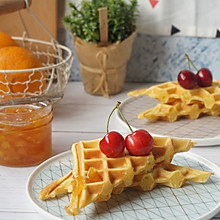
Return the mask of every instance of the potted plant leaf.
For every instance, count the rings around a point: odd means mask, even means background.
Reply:
[[[66,28],[69,29],[73,36],[74,45],[77,56],[80,62],[80,71],[85,91],[91,94],[108,96],[114,94],[119,93],[123,88],[126,73],[127,61],[129,60],[132,48],[133,41],[135,37],[135,24],[138,14],[137,7],[138,5],[137,0],[129,0],[129,3],[123,0],[81,0],[81,3],[78,5],[72,2],[68,4],[71,10],[69,15],[64,16],[63,20]]]

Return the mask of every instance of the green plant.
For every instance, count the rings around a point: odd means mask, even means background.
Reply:
[[[137,0],[130,0],[130,4],[128,4],[123,0],[92,0],[90,1],[86,0],[82,0],[81,4],[77,5],[71,2],[68,4],[71,9],[70,15],[64,16],[63,21],[66,28],[70,30],[72,34],[86,41],[96,43],[100,42],[99,27],[99,13],[98,9],[103,7],[107,7],[108,11],[108,40],[112,43],[117,41],[121,41],[125,39],[133,32],[137,16],[138,15],[137,8],[138,5]]]

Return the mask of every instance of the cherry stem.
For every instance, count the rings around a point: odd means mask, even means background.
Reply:
[[[108,117],[106,129],[106,132],[108,135],[109,131],[109,125],[110,119],[113,113],[117,108],[117,106],[118,106],[122,103],[118,102],[117,103],[116,105],[111,112]]]
[[[106,132],[108,135],[109,131],[109,125],[110,119],[113,113],[116,109],[120,112],[119,113],[124,121],[127,125],[132,133],[133,133],[133,131],[131,127],[121,111],[119,105],[122,103],[118,101],[116,105],[111,112],[108,117],[106,129]]]
[[[198,70],[193,63],[187,54],[185,54],[185,57],[188,63],[188,67],[190,71],[190,65],[189,65],[190,63],[197,72],[198,72]]]
[[[123,114],[119,106],[121,104],[119,101],[116,106],[116,107],[119,112],[119,113],[124,121],[127,125],[131,132],[132,134],[133,132],[133,131],[131,127],[126,119]]]

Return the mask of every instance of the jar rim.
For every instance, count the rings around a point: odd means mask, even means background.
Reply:
[[[53,110],[52,105],[50,102],[46,101],[47,102],[41,102],[26,104],[21,104],[11,105],[1,106],[0,109],[0,124],[5,124],[5,123],[9,125],[11,124],[14,126],[18,126],[30,123],[34,120],[38,120],[43,118],[52,113]],[[28,111],[21,111],[21,109],[25,109]],[[8,110],[12,110],[11,112]]]

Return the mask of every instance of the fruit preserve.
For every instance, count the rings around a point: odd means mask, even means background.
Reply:
[[[53,117],[51,104],[44,102],[29,104],[16,105],[12,105],[0,107],[0,164],[8,166],[29,166],[38,164],[48,158],[51,154],[52,148],[51,133],[51,126]]]

